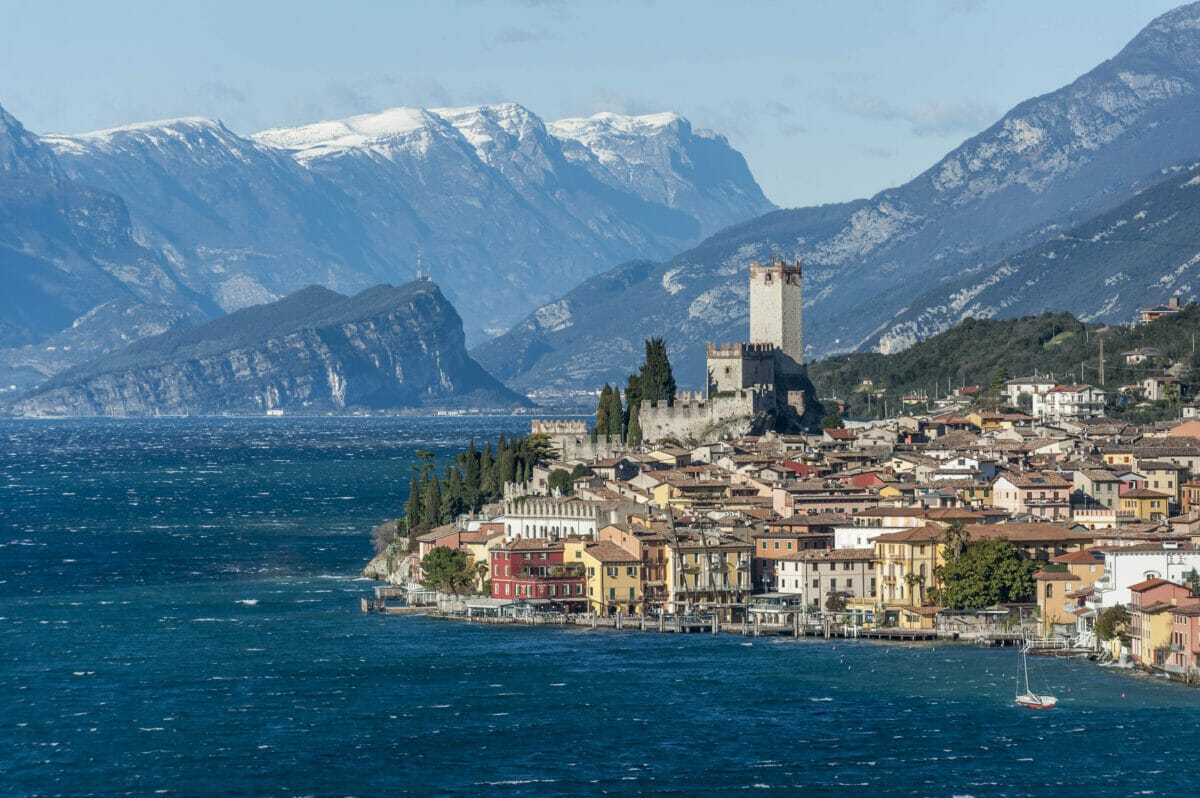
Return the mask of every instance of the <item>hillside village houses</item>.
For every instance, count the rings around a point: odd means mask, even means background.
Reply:
[[[1140,613],[1138,645],[1127,652],[1142,664],[1200,677],[1200,596],[1192,598],[1192,587],[1200,588],[1200,420],[1139,427],[1100,417],[1098,391],[1039,378],[1009,381],[1010,396],[1030,395],[1035,412],[981,411],[963,405],[928,416],[906,416],[857,425],[844,433],[753,430],[680,444],[685,438],[647,433],[640,447],[592,440],[584,421],[534,421],[531,430],[547,435],[557,454],[527,484],[506,486],[504,500],[417,539],[417,560],[437,545],[470,550],[491,593],[485,611],[500,614],[551,612],[631,617],[713,617],[725,622],[805,622],[835,619],[858,628],[884,627],[939,631],[991,624],[1010,613],[1034,624],[1039,634],[1099,648],[1093,628],[1099,615],[1120,604]],[[1038,565],[1028,603],[964,613],[940,605],[943,570],[952,548],[999,537]],[[569,495],[551,495],[548,473],[557,467],[578,473]],[[743,374],[754,364],[743,349]],[[723,354],[712,365],[734,367]],[[789,272],[781,268],[771,278],[787,280]]]

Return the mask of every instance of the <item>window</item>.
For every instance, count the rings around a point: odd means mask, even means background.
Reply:
[[[812,587],[815,589],[819,589],[819,587],[820,583],[819,578],[814,578],[813,581]]]
[[[587,573],[589,577],[591,577],[595,575],[595,571],[594,567],[589,566],[587,570]]]
[[[629,598],[631,601],[635,600],[635,588],[631,587],[629,589]]]
[[[774,549],[779,551],[780,547],[780,541],[776,540],[775,542],[774,540]]]
[[[554,585],[550,585],[548,591],[550,596],[557,596],[557,587]]]
[[[615,587],[611,588],[610,587],[609,599],[611,600],[615,600]]]
[[[606,572],[607,576],[614,578],[617,576],[618,570],[616,566],[607,567]]]
[[[1049,581],[1046,585],[1045,595],[1047,599],[1052,598],[1053,596],[1053,583]]]
[[[594,589],[591,585],[588,588],[588,595],[593,597],[594,593]]]
[[[837,578],[831,578],[829,588],[831,591],[836,590],[837,586]]]
[[[846,562],[844,563],[843,564],[843,570],[851,570],[852,568],[852,563],[850,562]]]
[[[638,570],[636,566],[630,566],[626,568],[626,572],[627,576],[637,576],[637,572]]]

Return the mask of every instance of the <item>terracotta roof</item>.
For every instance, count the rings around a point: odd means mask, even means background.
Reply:
[[[1090,565],[1103,563],[1103,556],[1101,552],[1090,549],[1086,549],[1056,556],[1050,559],[1050,562],[1057,563]]]
[[[587,545],[584,550],[588,555],[601,562],[607,563],[614,562],[626,563],[631,562],[640,562],[640,557],[629,552],[614,543],[606,540],[598,543]]]
[[[1120,494],[1120,498],[1149,499],[1168,499],[1170,495],[1144,488],[1138,489],[1130,490]]]
[[[998,475],[996,480],[1005,479],[1015,486],[1024,489],[1031,489],[1065,487],[1070,487],[1071,483],[1054,474],[1046,473],[1010,473]]]
[[[1015,543],[1025,544],[1032,543],[1043,543],[1090,542],[1099,537],[1104,537],[1103,530],[1084,532],[1077,532],[1062,524],[1047,523],[1010,522],[997,524],[975,524],[967,526],[966,530],[972,540],[996,537],[1000,537]]]
[[[1172,615],[1176,615],[1195,617],[1200,616],[1200,603],[1194,603],[1175,607],[1172,611]]]
[[[895,543],[917,543],[940,542],[944,539],[946,528],[934,525],[926,525],[919,527],[899,530],[882,534],[872,538],[872,542]]]
[[[1042,570],[1034,573],[1034,578],[1039,581],[1075,581],[1080,578],[1066,571],[1050,571]]]
[[[871,561],[875,560],[874,549],[815,549],[806,551],[792,553],[775,559],[790,561]]]
[[[1152,578],[1129,586],[1130,592],[1143,592],[1159,586],[1173,584],[1166,579],[1158,578]]]

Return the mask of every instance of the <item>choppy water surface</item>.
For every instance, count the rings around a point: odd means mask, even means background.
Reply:
[[[739,637],[488,628],[358,614],[358,599],[371,585],[352,577],[370,554],[369,529],[401,508],[415,449],[453,450],[468,441],[527,430],[525,419],[456,418],[0,423],[0,794],[138,794],[376,795],[386,793],[547,795],[584,793],[693,795],[748,790],[944,795],[1170,794],[1193,786],[1191,729],[1200,703],[1198,691],[1079,662],[1038,660],[1035,673],[1061,697],[1058,710],[1032,713],[1012,706],[1014,652],[951,646],[902,646],[849,642],[743,640]]]

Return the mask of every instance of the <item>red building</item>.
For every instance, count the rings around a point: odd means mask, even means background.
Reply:
[[[564,547],[562,542],[537,539],[518,539],[492,550],[491,558],[492,597],[551,609],[582,612],[587,610],[586,581],[582,563],[564,563]]]

